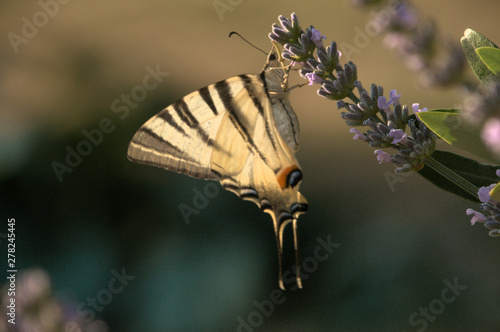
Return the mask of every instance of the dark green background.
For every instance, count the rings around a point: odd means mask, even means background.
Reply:
[[[312,24],[331,40],[352,44],[356,27],[363,29],[370,11],[355,10],[344,1],[242,1],[220,19],[211,1],[84,1],[73,0],[59,8],[59,12],[15,53],[7,37],[9,32],[20,33],[23,15],[29,18],[41,8],[36,2],[12,1],[0,3],[0,220],[16,217],[17,261],[20,270],[39,266],[49,273],[57,299],[73,308],[108,287],[114,269],[136,277],[97,315],[115,331],[236,331],[239,316],[245,320],[257,310],[256,304],[276,295],[278,266],[272,221],[253,204],[223,190],[186,224],[177,206],[181,204],[193,205],[193,189],[204,190],[206,182],[151,167],[130,163],[126,158],[126,148],[133,134],[147,119],[178,98],[205,85],[239,74],[260,71],[266,57],[237,39],[227,39],[228,32],[236,30],[267,51],[270,47],[267,35],[279,14],[297,13],[303,28]],[[482,226],[471,227],[465,209],[479,206],[441,191],[413,173],[390,189],[385,177],[393,171],[392,165],[378,165],[372,150],[359,141],[353,141],[334,104],[318,97],[314,87],[293,90],[291,99],[301,124],[301,148],[297,156],[305,176],[300,190],[310,203],[310,211],[299,219],[299,235],[302,258],[314,257],[318,237],[341,245],[303,281],[303,290],[287,291],[256,331],[418,331],[408,323],[410,315],[442,295],[445,279],[468,287],[428,326],[427,331],[494,331],[500,328],[498,316],[500,292],[498,255],[499,240],[490,238]],[[350,58],[358,67],[358,75],[365,87],[373,82],[385,87],[386,93],[396,87],[404,104],[420,103],[421,107],[437,108],[458,106],[461,94],[459,90],[422,89],[416,78],[393,53],[383,47],[380,35]],[[435,19],[440,30],[457,42],[467,27],[475,29],[499,44],[497,23],[498,1],[415,1],[423,16]],[[60,182],[52,169],[53,161],[64,163],[68,146],[74,148],[84,139],[83,130],[93,131],[105,117],[116,127]],[[110,108],[113,101],[142,83],[147,67],[157,67],[170,74],[122,119]],[[291,230],[286,231],[287,267],[293,264]]]

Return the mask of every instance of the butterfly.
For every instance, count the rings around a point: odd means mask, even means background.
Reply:
[[[290,66],[284,66],[283,60],[273,48],[269,54],[265,65],[260,74],[244,74],[220,81],[197,90],[178,100],[147,121],[134,135],[128,147],[127,158],[134,162],[160,167],[196,178],[219,181],[225,189],[235,193],[244,200],[252,201],[272,217],[278,249],[279,269],[279,287],[284,289],[282,268],[283,234],[286,225],[292,222],[296,260],[296,283],[301,289],[297,232],[297,217],[308,210],[308,203],[298,190],[303,176],[295,154],[299,146],[299,125],[297,117],[288,99],[287,77]]]

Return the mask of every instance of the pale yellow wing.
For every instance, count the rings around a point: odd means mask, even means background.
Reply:
[[[177,101],[150,119],[136,132],[129,145],[127,155],[129,159],[135,162],[152,165],[188,175],[194,177],[206,179],[217,179],[216,175],[212,172],[211,161],[214,150],[229,156],[230,152],[225,150],[216,138],[220,126],[228,111],[226,107],[227,101],[244,92],[244,81],[237,76],[227,80],[221,81],[198,90]],[[240,159],[241,155],[235,159]]]
[[[278,247],[280,266],[280,286],[284,289],[281,267],[281,259],[284,227],[290,222],[294,222],[295,248],[297,253],[296,221],[299,215],[307,210],[308,204],[299,191],[302,173],[294,154],[298,147],[298,122],[294,112],[288,101],[288,92],[280,88],[284,74],[274,56],[270,54],[267,65],[260,75],[240,75],[208,86],[192,93],[174,103],[153,117],[140,128],[131,140],[127,155],[130,160],[140,163],[152,165],[203,179],[218,179],[225,188],[233,192],[243,199],[256,203],[262,210],[272,216]],[[297,271],[297,281],[300,287],[300,278]]]

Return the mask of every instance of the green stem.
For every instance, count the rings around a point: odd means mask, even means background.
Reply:
[[[454,172],[450,169],[440,163],[432,157],[427,157],[425,163],[426,165],[430,167],[435,171],[473,196],[477,198],[479,188],[474,185],[459,175]]]
[[[351,99],[351,101],[355,104],[359,103],[360,101],[356,95],[351,91],[349,91],[347,95],[347,98]]]

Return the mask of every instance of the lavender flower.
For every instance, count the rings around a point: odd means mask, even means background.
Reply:
[[[362,133],[356,129],[355,128],[351,128],[349,131],[350,133],[354,133],[353,140],[357,140],[359,139],[364,141],[368,140],[368,137],[363,133]]]
[[[419,103],[414,103],[413,105],[412,103],[412,108],[414,112],[414,113],[423,112],[427,112],[428,110],[427,108],[419,109]]]
[[[382,109],[387,110],[390,106],[391,105],[399,105],[399,99],[401,98],[401,94],[397,94],[397,90],[391,90],[389,94],[389,101],[387,101],[386,97],[382,96],[378,97],[377,104],[380,109]]]
[[[16,310],[15,325],[12,331],[38,331],[42,332],[65,331],[76,331],[103,332],[109,331],[107,324],[101,320],[95,320],[87,324],[84,320],[78,313],[76,305],[62,301],[56,297],[52,288],[49,276],[44,270],[38,269],[26,269],[18,272],[17,279]],[[1,300],[4,309],[10,304],[10,299],[7,295],[7,289],[10,285],[6,282],[2,287],[2,293],[4,295]],[[0,330],[5,331],[1,328],[12,324],[6,321],[10,318],[3,311],[0,317]]]
[[[326,81],[318,75],[317,72],[309,72],[311,73],[306,73],[305,76],[309,81],[309,84],[307,84],[311,86],[314,84],[321,84]]]
[[[368,92],[357,78],[357,69],[354,63],[348,62],[342,66],[339,62],[341,55],[334,40],[326,49],[323,45],[324,36],[312,26],[304,31],[299,27],[296,15],[292,14],[292,19],[286,19],[280,16],[281,27],[274,25],[270,38],[284,47],[283,56],[301,66],[300,75],[309,81],[309,85],[319,84],[318,95],[331,100],[336,100],[340,114],[348,126],[365,128],[364,132],[355,128],[350,129],[354,140],[361,140],[376,149],[374,153],[379,163],[391,163],[396,166],[395,173],[419,171],[426,165],[453,182],[460,183],[460,177],[432,158],[436,144],[436,136],[414,115],[409,115],[409,107],[400,103],[401,95],[393,88],[385,98],[383,87],[372,83]],[[438,65],[429,62],[428,54],[422,52],[432,49],[434,28],[433,24],[419,25],[412,10],[404,4],[397,6],[396,15],[387,21],[387,26],[398,26],[402,29],[413,29],[414,34],[409,36],[401,31],[391,33],[392,43],[415,64],[415,68],[431,73]],[[468,116],[478,121],[487,121],[482,134],[485,141],[492,149],[500,154],[500,82],[491,86],[486,94],[472,97],[468,105]],[[479,189],[478,196],[482,202],[481,207],[486,213],[468,209],[467,214],[472,215],[471,224],[482,223],[490,230],[490,236],[500,236],[500,203],[493,200],[489,194],[494,185]],[[459,67],[461,61],[457,58],[442,72],[429,74],[427,78],[437,84],[444,84],[452,80],[453,75],[461,75],[460,71],[451,73]],[[413,103],[411,107],[414,113],[427,112],[427,107],[420,108],[420,103]]]
[[[469,215],[473,215],[472,219],[471,220],[471,225],[473,225],[478,222],[480,223],[484,223],[487,219],[485,215],[470,208],[466,210],[466,214]]]
[[[303,32],[299,24],[298,19],[295,13],[292,12],[291,19],[286,18],[280,14],[279,19],[281,27],[277,24],[273,24],[272,31],[269,35],[270,39],[280,44],[284,45],[288,43],[297,43],[298,37],[299,39]]]
[[[326,39],[326,36],[321,34],[322,33],[314,28],[312,28],[311,31],[311,36],[310,38],[315,44],[318,49],[322,47],[323,45],[324,44],[320,41],[323,39]]]
[[[318,95],[331,100],[337,100],[337,108],[342,109],[341,116],[349,126],[364,126],[369,128],[365,133],[355,130],[350,132],[355,134],[353,139],[364,140],[371,148],[392,148],[397,152],[392,155],[381,150],[376,150],[378,162],[391,162],[396,165],[396,172],[417,171],[423,167],[427,158],[433,153],[435,146],[435,138],[431,131],[416,118],[410,120],[407,106],[400,103],[401,95],[395,90],[391,90],[388,99],[384,96],[382,87],[372,84],[369,93],[357,79],[357,67],[350,61],[342,66],[338,63],[341,54],[337,49],[337,44],[333,41],[325,48],[322,43],[325,38],[318,30],[311,26],[305,32],[300,29],[297,16],[293,13],[290,20],[280,16],[281,27],[275,24],[272,32],[269,36],[274,42],[282,44],[284,48],[283,57],[297,63],[301,61],[300,75],[309,81],[309,85],[319,84]],[[414,111],[424,111],[428,109],[418,110],[419,104],[413,104]],[[411,131],[411,136],[405,132],[407,125]],[[349,98],[351,102],[344,101],[345,98]]]
[[[391,143],[392,145],[400,143],[404,144],[406,141],[407,134],[401,129],[391,129],[388,135],[388,137],[393,137],[394,139]]]
[[[482,213],[469,208],[465,211],[467,215],[473,215],[471,221],[471,225],[474,225],[476,223],[483,223],[485,227],[489,229],[489,235],[493,237],[500,236],[500,203],[492,199],[489,194],[490,190],[497,184],[493,184],[486,187],[481,187],[478,192],[478,197],[482,203],[480,206],[483,211],[485,211],[488,216]],[[500,169],[496,173],[500,178]]]
[[[398,53],[410,69],[420,72],[420,82],[425,86],[445,86],[455,83],[467,85],[463,77],[466,62],[465,57],[459,45],[439,36],[436,26],[432,21],[424,20],[410,1],[396,0],[389,4],[384,3],[385,9],[390,7],[390,10],[384,10],[384,15],[378,15],[372,24],[381,27],[385,32],[384,43],[391,49]],[[350,0],[356,4],[372,5],[372,1]]]
[[[381,150],[375,150],[374,153],[375,154],[377,155],[377,159],[379,162],[380,163],[391,162],[392,160],[392,155],[389,154]]]

